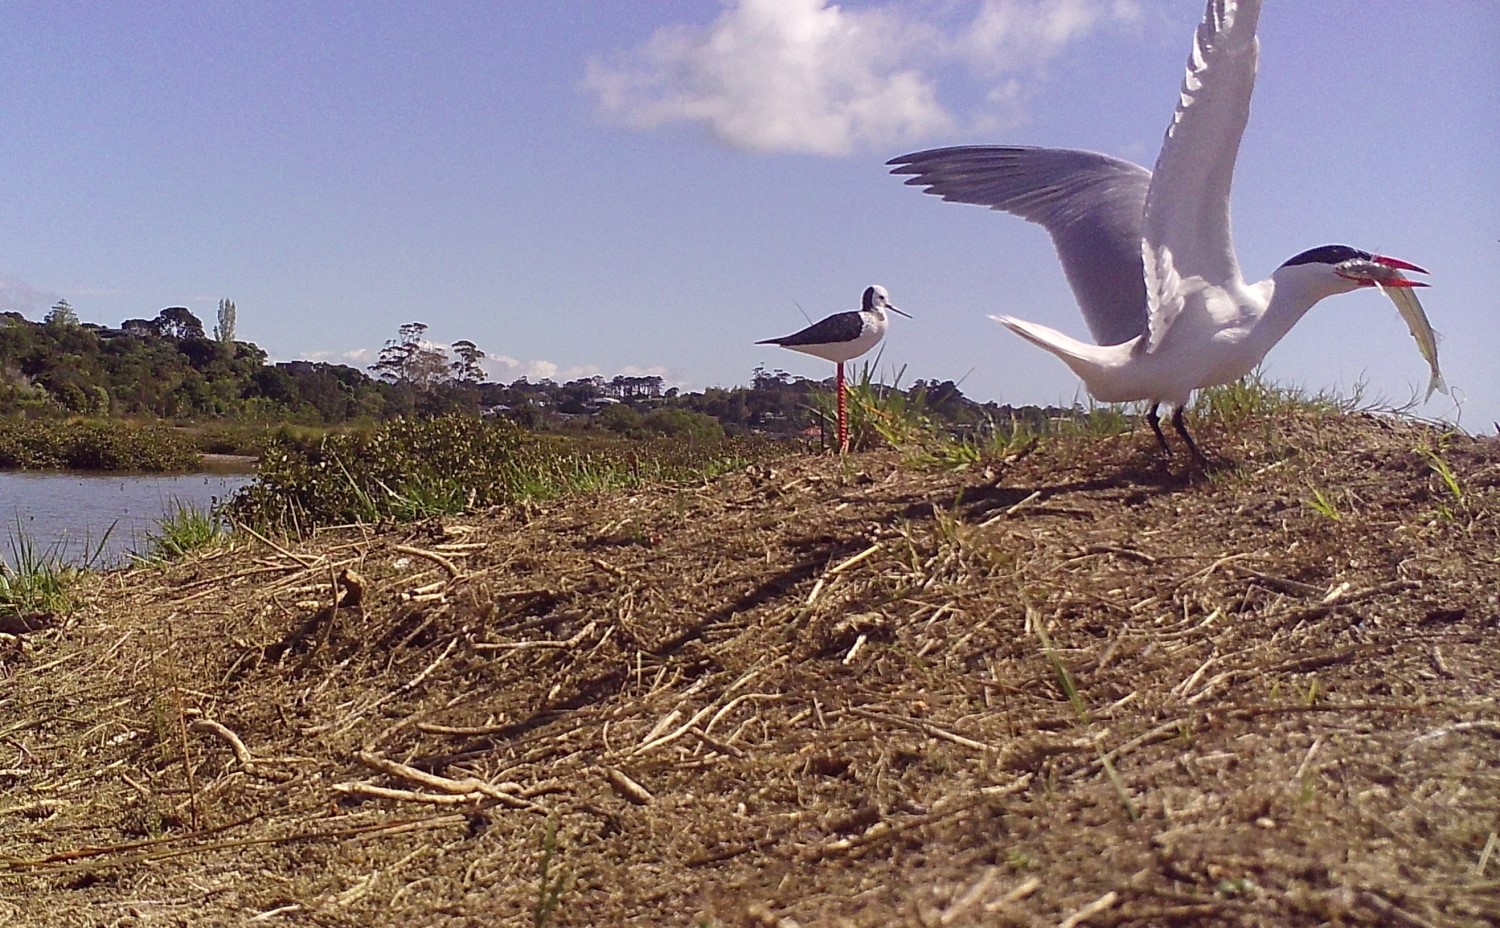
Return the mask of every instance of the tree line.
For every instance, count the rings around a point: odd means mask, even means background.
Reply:
[[[715,387],[686,394],[655,376],[585,377],[562,383],[521,378],[509,384],[487,381],[481,364],[487,355],[471,341],[461,340],[446,348],[426,340],[427,326],[417,321],[402,326],[367,371],[346,365],[300,360],[272,364],[259,346],[236,338],[236,307],[230,299],[221,301],[211,335],[188,307],[165,307],[155,317],[127,319],[115,328],[80,321],[72,306],[62,299],[37,323],[15,312],[0,313],[0,416],[37,418],[77,416],[208,421],[290,422],[328,426],[455,413],[506,417],[532,429],[591,427],[626,434],[798,433],[817,423],[811,396],[830,385],[756,367],[749,386]],[[968,400],[953,381],[916,381],[905,392],[919,395],[932,418],[960,429],[1017,416],[1017,410]],[[1031,410],[1027,417],[1046,416],[1050,411]]]

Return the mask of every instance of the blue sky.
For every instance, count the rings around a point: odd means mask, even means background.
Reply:
[[[239,306],[238,337],[261,344],[275,359],[318,358],[366,366],[402,323],[418,320],[438,344],[468,338],[492,356],[487,370],[498,379],[653,373],[688,389],[747,382],[756,364],[818,378],[829,366],[817,359],[755,344],[853,306],[867,283],[883,283],[916,320],[894,320],[881,365],[912,378],[960,380],[968,396],[1015,404],[1069,402],[1083,397],[1074,377],[1059,363],[985,318],[1006,312],[1085,336],[1047,235],[1039,227],[980,208],[938,202],[887,174],[882,162],[903,152],[946,144],[1001,142],[1089,148],[1151,165],[1175,102],[1193,28],[1203,12],[1197,0],[918,0],[899,4],[803,1],[368,3],[0,3],[0,306],[39,319],[59,296],[87,322],[153,316],[164,306],[187,305],[211,326],[218,299]],[[1233,207],[1238,254],[1247,277],[1259,279],[1299,250],[1324,243],[1346,243],[1427,266],[1433,287],[1420,292],[1439,332],[1443,370],[1462,403],[1460,424],[1487,433],[1500,420],[1500,4],[1471,0],[1267,0],[1254,113],[1238,160]],[[1392,305],[1366,291],[1320,303],[1269,356],[1266,369],[1276,381],[1402,403],[1426,385],[1426,367]],[[1439,395],[1416,410],[1427,417],[1455,418],[1461,407]]]

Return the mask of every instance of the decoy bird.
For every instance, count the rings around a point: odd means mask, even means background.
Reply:
[[[837,366],[836,380],[839,444],[840,450],[847,450],[848,441],[844,362],[862,356],[882,340],[888,325],[886,310],[911,318],[908,314],[891,304],[887,289],[880,285],[871,285],[863,292],[861,309],[831,315],[791,335],[759,341],[755,344],[773,344],[835,362]]]

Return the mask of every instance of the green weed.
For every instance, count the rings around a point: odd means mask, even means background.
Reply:
[[[1445,449],[1440,445],[1439,449],[1434,449],[1418,447],[1413,450],[1425,459],[1431,472],[1438,477],[1441,484],[1455,503],[1461,506],[1465,503],[1465,495],[1462,485],[1447,460],[1443,457],[1441,452]]]
[[[569,887],[572,878],[566,873],[551,875],[557,852],[557,827],[555,822],[549,821],[544,832],[542,854],[540,863],[537,896],[533,911],[533,928],[544,928],[551,923],[563,895]]]
[[[1313,487],[1308,487],[1313,497],[1309,500],[1304,501],[1304,505],[1315,512],[1333,521],[1341,521],[1342,515],[1334,500],[1320,489]]]
[[[845,385],[850,450],[867,450],[884,447],[906,450],[927,443],[936,431],[926,410],[925,390],[905,392],[898,386],[905,369],[897,371],[890,386],[874,380],[879,360],[879,354],[874,361],[861,364]],[[830,433],[837,433],[837,393],[820,391],[810,395],[809,400],[813,413],[824,421]]]
[[[97,471],[118,471],[125,470],[158,471],[186,470],[196,465],[199,457],[190,440],[179,431],[155,425],[143,426],[124,421],[76,419],[57,421],[6,419],[0,430],[0,468],[37,469],[64,468]]]
[[[1045,622],[1040,613],[1032,607],[1027,606],[1028,625],[1036,632],[1045,656],[1051,665],[1060,687],[1082,723],[1091,722],[1090,714],[1071,674],[1054,648],[1045,627]],[[1139,813],[1127,787],[1101,742],[1096,740],[1095,745],[1101,767],[1130,819],[1136,822],[1139,818]]]

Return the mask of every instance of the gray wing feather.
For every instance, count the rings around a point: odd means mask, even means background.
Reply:
[[[987,206],[1042,225],[1050,233],[1065,273],[1091,332],[1099,344],[1120,344],[1146,332],[1148,313],[1141,244],[1142,220],[1152,172],[1132,163],[1093,152],[1018,146],[968,146],[930,150],[892,158],[893,174],[914,176],[905,181],[947,201]]]

